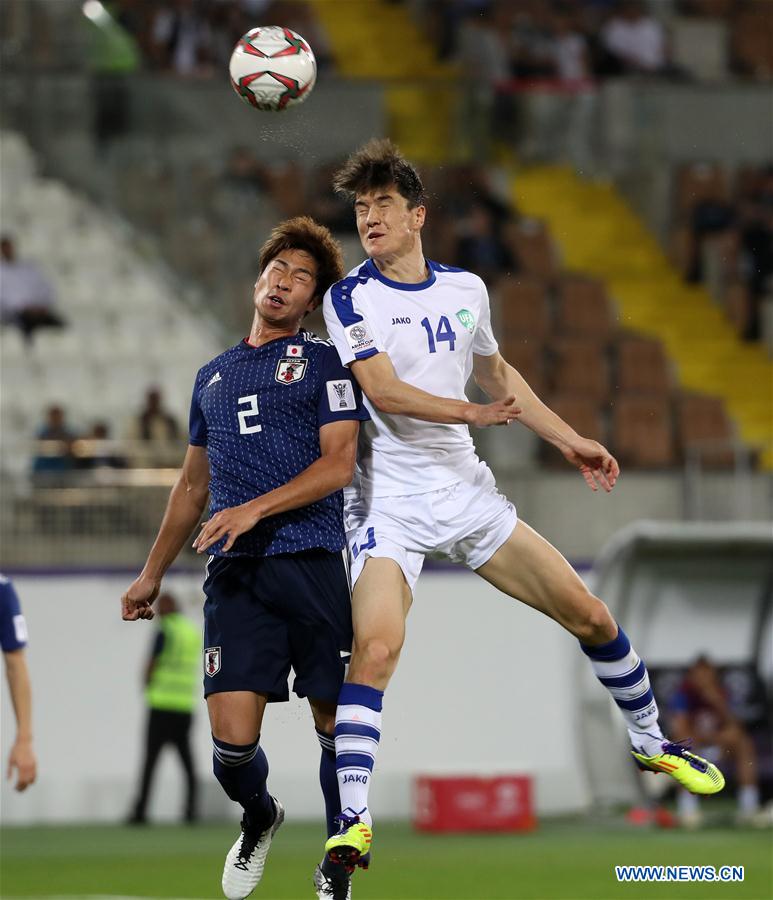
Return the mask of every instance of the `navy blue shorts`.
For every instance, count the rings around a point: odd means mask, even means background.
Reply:
[[[332,702],[337,701],[352,643],[350,586],[343,554],[319,549],[306,552],[268,557],[215,557],[210,560],[204,585],[204,694],[235,691],[250,691],[267,694],[270,701],[288,701],[288,678],[291,666],[295,673],[293,689],[297,696]]]

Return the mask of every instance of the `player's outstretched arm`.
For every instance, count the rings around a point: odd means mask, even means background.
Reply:
[[[320,457],[289,482],[247,503],[220,511],[202,525],[202,530],[192,545],[201,554],[211,546],[227,536],[222,549],[227,552],[232,546],[237,537],[254,527],[259,521],[272,515],[306,506],[344,488],[351,483],[354,474],[359,428],[359,422],[354,419],[323,424],[319,429]]]
[[[608,492],[612,490],[619,474],[618,463],[605,447],[597,442],[580,436],[562,419],[540,400],[520,374],[498,352],[490,356],[474,355],[473,376],[477,384],[494,400],[517,394],[522,411],[519,420],[545,440],[555,445],[569,462],[578,468],[589,487],[596,492],[599,486]]]
[[[164,516],[155,541],[142,571],[121,598],[123,619],[130,622],[139,619],[152,619],[154,615],[152,605],[158,594],[163,576],[177,556],[200,519],[208,500],[210,471],[205,447],[189,445],[180,475],[172,489]]]
[[[381,352],[366,359],[352,362],[351,369],[366,396],[380,412],[403,415],[435,423],[472,425],[478,427],[507,424],[520,415],[521,410],[515,394],[499,397],[491,404],[478,404],[467,401],[439,397],[415,387],[399,379],[387,353]]]
[[[17,791],[22,791],[35,781],[37,768],[32,741],[32,710],[30,681],[24,649],[4,653],[8,685],[17,724],[16,738],[10,752],[6,778],[11,779],[15,770],[17,775],[15,787]]]

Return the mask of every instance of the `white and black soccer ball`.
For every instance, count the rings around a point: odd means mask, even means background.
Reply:
[[[315,56],[310,46],[301,35],[286,27],[276,26],[265,26],[252,29],[239,40],[232,53],[229,66],[232,87],[244,101],[256,109],[267,111],[282,111],[305,101],[315,85],[317,70]]]

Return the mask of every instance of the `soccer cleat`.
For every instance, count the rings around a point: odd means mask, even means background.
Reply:
[[[246,815],[242,819],[240,836],[230,850],[226,858],[222,879],[223,893],[228,900],[243,900],[248,897],[260,881],[263,873],[268,852],[273,838],[284,820],[284,810],[279,801],[272,797],[275,810],[275,821],[261,833],[250,828]]]
[[[335,818],[340,826],[339,832],[328,839],[325,845],[325,850],[330,861],[344,866],[348,872],[352,872],[356,866],[367,869],[370,862],[370,847],[372,839],[372,829],[360,821],[358,817],[350,818],[342,815]]]
[[[340,875],[326,875],[323,871],[321,866],[317,865],[313,878],[313,883],[317,893],[318,900],[351,900],[352,895],[351,882],[351,877],[346,871],[342,871]]]
[[[717,767],[705,759],[689,752],[683,744],[687,742],[675,742],[663,741],[662,752],[652,756],[646,756],[633,750],[631,752],[639,768],[645,771],[662,772],[669,775],[691,793],[707,795],[721,791],[725,784],[724,776]]]

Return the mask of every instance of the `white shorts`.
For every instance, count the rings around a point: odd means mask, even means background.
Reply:
[[[417,581],[427,554],[443,557],[453,562],[463,564],[474,570],[484,565],[509,538],[517,524],[517,513],[512,503],[498,491],[493,474],[482,461],[472,475],[472,481],[462,481],[438,490],[419,494],[370,498],[355,496],[346,499],[346,529],[351,561],[351,582],[355,584],[367,559],[373,557],[392,559],[399,565],[412,592]]]

